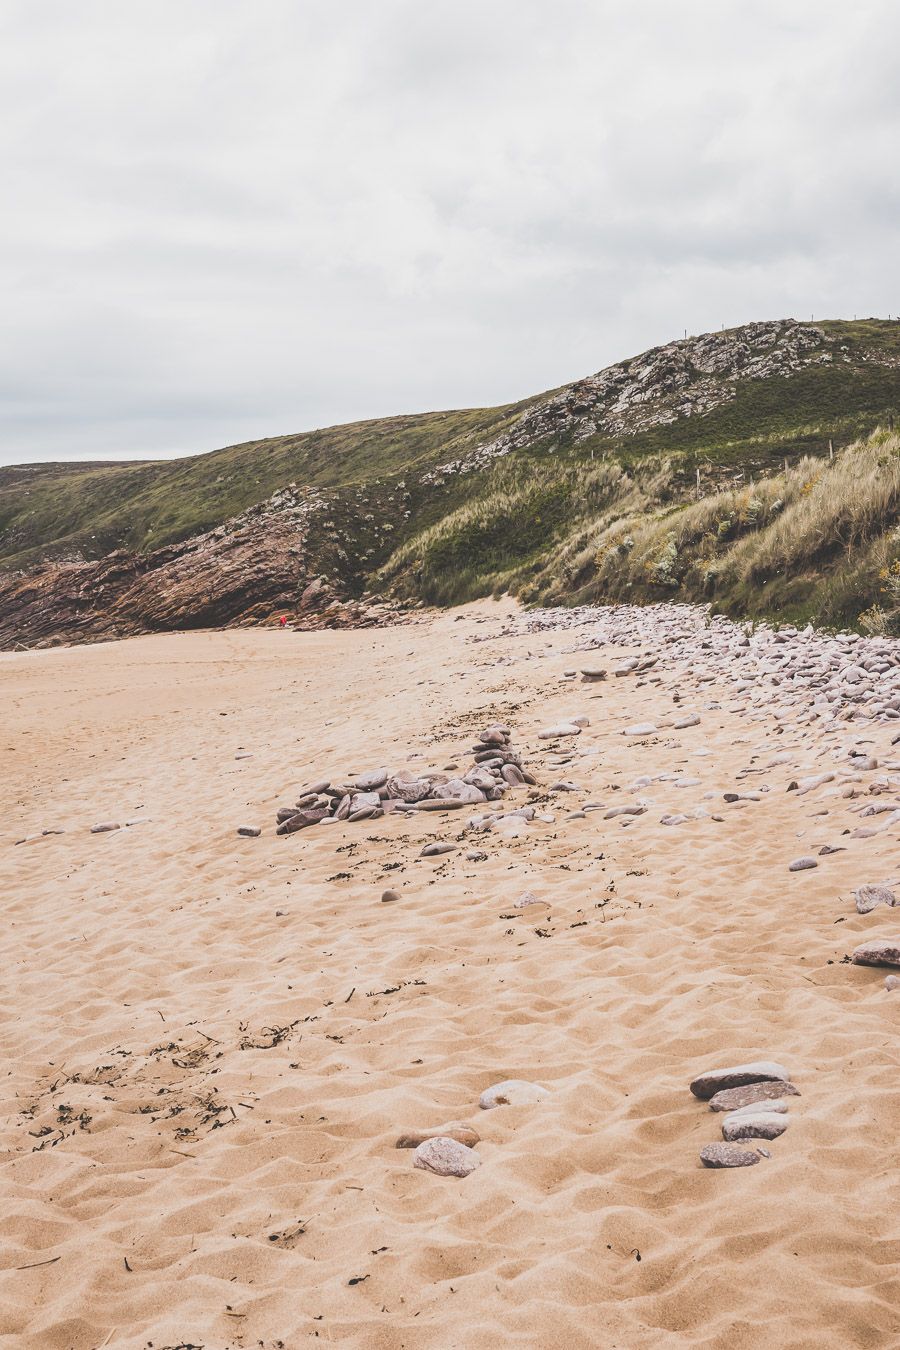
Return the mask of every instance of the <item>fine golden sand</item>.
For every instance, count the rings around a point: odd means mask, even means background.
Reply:
[[[292,634],[259,630],[163,636],[2,657],[2,1102],[0,1110],[0,1346],[57,1349],[194,1346],[286,1350],[314,1342],[356,1347],[693,1347],[839,1350],[900,1345],[900,1085],[897,1032],[900,992],[885,992],[884,972],[841,963],[863,939],[900,932],[900,910],[857,915],[851,893],[859,884],[897,879],[897,831],[851,839],[859,820],[834,788],[786,794],[791,777],[832,767],[812,734],[739,719],[718,685],[682,686],[680,711],[702,711],[701,725],[631,741],[623,727],[673,714],[671,682],[566,683],[575,633],[500,635],[509,607],[488,603],[380,631]],[[465,766],[474,732],[501,719],[544,789],[563,776],[581,788],[543,803],[557,819],[530,824],[520,838],[468,834],[455,854],[419,859],[424,842],[458,839],[471,811],[328,825],[276,838],[273,814],[308,781],[376,768]],[[720,1119],[687,1091],[700,1070],[762,1057],[785,1063],[802,1095],[790,1101],[790,1128],[759,1165],[729,1172],[702,1169],[698,1149],[720,1138]],[[452,1120],[475,1126],[483,1165],[462,1181],[417,1170],[396,1136]],[[653,783],[649,811],[629,826],[601,811],[566,820],[583,803],[632,804],[637,775],[679,772],[696,784]],[[580,712],[591,718],[577,749],[599,748],[558,769],[540,728]],[[480,1091],[504,1078],[524,1078],[550,1089],[542,1104],[479,1111]],[[751,765],[772,791],[760,801],[726,806],[722,796]],[[788,873],[788,862],[827,843],[843,848],[810,872]],[[668,828],[661,815],[695,810],[709,791],[708,817]],[[891,725],[871,729],[872,753],[890,755]],[[98,821],[139,822],[111,833],[90,834]],[[525,889],[548,905],[513,910]],[[243,824],[262,826],[261,839],[237,838]]]

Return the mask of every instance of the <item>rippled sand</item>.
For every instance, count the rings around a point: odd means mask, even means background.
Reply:
[[[900,1346],[900,1210],[897,1175],[899,993],[884,992],[884,972],[840,962],[865,937],[900,933],[900,910],[855,913],[854,887],[898,878],[897,827],[865,839],[843,834],[861,823],[835,782],[802,796],[784,791],[795,774],[831,768],[836,738],[737,715],[720,685],[680,680],[680,705],[664,661],[646,678],[566,685],[561,672],[589,662],[570,651],[588,629],[500,636],[509,607],[489,603],[384,631],[303,634],[251,631],[166,636],[0,657],[3,915],[0,1344],[70,1350],[107,1346],[295,1347],[312,1341],[364,1347],[857,1347]],[[425,841],[457,838],[470,812],[324,826],[276,839],[273,815],[307,780],[371,768],[462,764],[475,730],[502,718],[543,786],[570,777],[582,790],[552,798],[555,823],[533,823],[519,840],[479,835],[448,856],[418,859]],[[701,1169],[698,1149],[720,1137],[720,1121],[686,1087],[699,1070],[757,1057],[785,1062],[803,1096],[790,1100],[790,1128],[759,1166],[726,1173]],[[483,1166],[463,1181],[428,1175],[393,1145],[399,1132],[457,1118],[478,1128]],[[544,1083],[551,1095],[539,1105],[478,1111],[479,1092],[510,1076]],[[558,768],[540,727],[581,712],[592,719],[576,749],[600,749]],[[623,727],[697,710],[701,725],[631,741]],[[643,794],[653,803],[632,825],[598,812],[565,820],[581,803],[630,804]],[[700,784],[626,790],[637,775],[678,772]],[[722,796],[750,766],[740,788],[771,786],[759,802],[726,806]],[[828,844],[845,849],[790,875],[788,862]],[[857,734],[890,762],[890,725]],[[659,818],[703,805],[711,815],[669,828]],[[547,910],[510,908],[526,888],[549,902]],[[92,824],[129,819],[143,823],[92,836]],[[16,846],[15,840],[52,827],[66,832]],[[241,824],[262,825],[261,839],[238,839]],[[466,862],[467,847],[484,848],[486,861]]]

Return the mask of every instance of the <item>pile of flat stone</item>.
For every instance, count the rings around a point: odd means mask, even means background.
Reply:
[[[760,1061],[708,1071],[691,1081],[690,1090],[696,1098],[707,1101],[712,1112],[724,1113],[722,1121],[723,1142],[704,1146],[700,1151],[701,1162],[709,1168],[727,1168],[753,1165],[771,1154],[763,1147],[749,1147],[749,1141],[760,1140],[771,1141],[784,1133],[788,1126],[788,1098],[800,1095],[785,1068],[776,1062]]]
[[[500,800],[509,789],[528,784],[535,785],[537,780],[523,765],[521,757],[512,745],[510,728],[497,724],[485,727],[472,750],[473,764],[462,776],[452,776],[447,772],[428,771],[417,774],[406,771],[395,773],[387,768],[380,768],[349,780],[324,780],[308,785],[293,805],[280,808],[277,813],[277,834],[286,835],[311,826],[329,822],[373,820],[393,812],[444,811]]]

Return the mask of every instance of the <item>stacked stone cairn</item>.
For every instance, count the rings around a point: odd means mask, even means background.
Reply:
[[[757,1140],[772,1141],[788,1129],[788,1099],[800,1095],[783,1065],[770,1061],[757,1061],[708,1071],[691,1081],[690,1090],[694,1097],[707,1102],[712,1112],[723,1112],[722,1121],[723,1142],[706,1145],[700,1151],[701,1162],[708,1168],[731,1168],[752,1165],[771,1155],[767,1149],[751,1142]]]
[[[363,774],[350,781],[322,780],[306,787],[294,805],[280,808],[277,813],[277,834],[286,835],[320,823],[372,820],[394,812],[440,811],[458,809],[501,799],[511,787],[537,783],[535,777],[523,767],[521,757],[512,746],[510,727],[492,724],[483,730],[472,750],[474,761],[471,768],[462,776],[451,776],[446,772],[398,773],[382,768]]]

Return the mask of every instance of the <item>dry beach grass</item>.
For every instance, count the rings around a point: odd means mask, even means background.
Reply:
[[[898,909],[856,913],[855,887],[897,881],[897,826],[865,837],[838,778],[809,793],[785,792],[791,778],[835,768],[831,751],[848,737],[735,706],[728,680],[673,673],[665,659],[646,677],[576,685],[559,677],[587,660],[571,651],[590,627],[529,632],[507,603],[484,603],[379,632],[277,633],[259,630],[163,636],[0,657],[4,884],[0,1272],[0,1344],[64,1350],[106,1346],[294,1347],[315,1341],[357,1347],[773,1347],[887,1347],[900,1345],[898,992],[885,992],[884,972],[841,962],[864,939],[900,933]],[[426,841],[458,838],[469,812],[333,824],[277,839],[274,811],[310,779],[372,768],[460,764],[480,727],[504,719],[543,790],[563,776],[580,788],[541,804],[556,821],[531,823],[519,837],[467,836],[456,853],[420,859]],[[720,1120],[687,1090],[700,1070],[757,1058],[784,1062],[802,1095],[790,1101],[791,1126],[758,1167],[705,1171],[698,1150],[721,1137]],[[417,1170],[396,1136],[452,1120],[477,1128],[482,1166],[461,1181]],[[506,1077],[544,1084],[546,1101],[479,1112],[479,1093]],[[641,817],[566,816],[584,803],[633,804],[639,775],[672,774],[642,790],[653,802]],[[568,765],[538,730],[576,712],[591,718]],[[697,710],[698,726],[629,738],[625,727]],[[854,727],[872,755],[891,762],[892,722]],[[814,870],[788,873],[790,860],[837,846]],[[756,801],[724,803],[735,785],[771,788]],[[547,905],[512,908],[525,889]],[[141,822],[95,836],[94,823]],[[245,823],[263,826],[260,839],[237,838]],[[634,649],[592,652],[600,665]],[[51,827],[65,833],[14,843]]]

